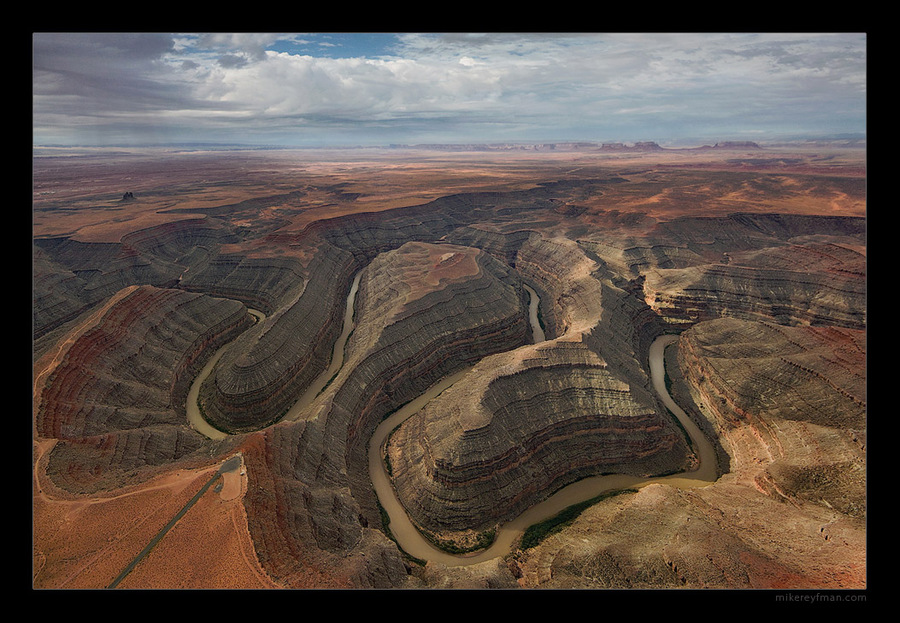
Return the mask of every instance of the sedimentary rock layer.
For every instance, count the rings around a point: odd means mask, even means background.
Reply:
[[[202,446],[203,438],[187,426],[184,404],[190,383],[205,361],[217,348],[254,323],[242,303],[181,291],[143,286],[123,298],[105,314],[96,326],[82,334],[70,347],[63,362],[56,367],[42,392],[36,420],[37,435],[66,441],[53,455],[51,466],[63,482],[91,488],[97,480],[113,477],[106,471],[124,472],[148,465],[158,465],[179,459]]]
[[[659,276],[648,278],[646,285],[648,300],[662,314],[677,319],[685,319],[695,322],[726,316],[757,320],[771,319],[787,324],[818,324],[827,323],[859,329],[865,326],[865,279],[855,275],[833,275],[749,266],[725,265],[711,265],[704,268],[662,271]]]
[[[677,471],[686,465],[688,452],[683,436],[657,405],[642,361],[650,342],[659,330],[648,307],[638,295],[641,289],[611,274],[587,256],[574,241],[529,235],[519,243],[514,262],[519,272],[542,293],[541,310],[549,335],[562,335],[554,341],[513,354],[493,356],[481,363],[470,375],[404,424],[393,436],[387,453],[397,491],[416,522],[425,530],[443,533],[487,529],[527,508],[557,488],[588,475],[609,472],[649,474]]]
[[[865,220],[747,214],[654,222],[662,212],[599,210],[612,183],[628,185],[621,179],[559,182],[517,192],[452,195],[415,207],[288,224],[306,208],[300,191],[195,210],[207,216],[131,233],[116,243],[85,243],[69,238],[35,240],[34,336],[47,339],[125,286],[153,284],[117,306],[95,332],[84,334],[49,384],[37,422],[39,435],[60,439],[50,456],[50,475],[57,484],[84,493],[145,477],[154,467],[222,453],[186,426],[181,411],[189,382],[209,353],[253,323],[243,305],[261,308],[269,317],[234,340],[201,394],[205,412],[218,426],[235,431],[265,430],[226,441],[244,452],[248,483],[245,507],[258,558],[274,580],[288,587],[397,587],[410,582],[409,568],[384,532],[365,463],[367,440],[378,421],[440,377],[489,356],[454,401],[450,392],[400,430],[391,443],[391,461],[401,489],[420,523],[435,530],[485,527],[518,512],[564,482],[603,471],[662,472],[679,470],[689,458],[682,438],[665,418],[650,390],[644,360],[647,346],[668,319],[689,325],[718,316],[772,319],[788,324],[836,324],[848,327],[821,339],[837,343],[864,326]],[[859,421],[859,377],[842,378],[835,370],[865,370],[857,353],[823,357],[811,333],[787,334],[783,344],[773,324],[755,336],[779,345],[775,351],[717,358],[723,342],[749,343],[747,327],[715,334],[702,321],[684,340],[685,376],[704,368],[696,400],[716,406],[714,420],[736,472],[701,493],[650,489],[604,515],[602,528],[583,533],[596,548],[583,557],[573,548],[528,576],[532,579],[554,564],[553,578],[594,570],[607,584],[732,586],[771,563],[787,575],[791,567],[762,541],[779,535],[757,529],[763,511],[797,519],[792,535],[808,539],[814,522],[800,504],[811,504],[828,522],[860,514],[860,453],[866,435]],[[328,363],[353,274],[365,266],[345,366],[301,419],[272,425]],[[523,281],[540,293],[548,345],[530,346]],[[754,361],[754,381],[769,388],[759,396],[720,384],[737,373],[744,355]],[[827,390],[841,409],[816,410]],[[828,527],[852,544],[855,531]],[[228,302],[167,287],[238,299]],[[741,550],[738,530],[756,541]],[[775,409],[775,423],[753,409]],[[748,507],[747,485],[760,496]],[[790,453],[809,458],[810,463],[793,462]]]
[[[732,471],[782,495],[806,499],[857,517],[865,514],[866,348],[864,331],[833,327],[790,327],[729,319],[700,323],[680,338],[678,365],[696,393],[698,402],[709,407],[719,435],[732,460]]]
[[[509,269],[487,254],[470,248],[412,243],[378,257],[365,271],[360,286],[357,311],[357,327],[348,348],[348,359],[345,371],[335,382],[337,388],[329,410],[329,427],[341,421],[346,428],[347,459],[354,490],[365,499],[371,499],[366,446],[374,428],[386,415],[419,395],[435,382],[490,354],[513,349],[526,343],[530,337],[526,295],[518,279]]]
[[[248,496],[248,516],[255,535],[259,533],[258,553],[276,577],[292,577],[290,583],[303,581],[297,567],[336,570],[350,586],[400,586],[407,573],[397,551],[380,530],[381,519],[368,473],[366,445],[373,430],[385,415],[415,397],[431,383],[485,355],[523,345],[529,336],[525,295],[517,278],[505,266],[478,250],[450,245],[409,244],[377,256],[362,272],[356,303],[355,328],[347,347],[344,367],[310,410],[316,415],[297,422],[284,422],[264,431],[265,447],[246,454],[253,486]]]
[[[685,490],[663,485],[652,485],[605,500],[586,510],[564,533],[551,537],[517,561],[524,585],[551,588],[637,588],[858,589],[866,587],[865,384],[865,332],[833,327],[792,327],[728,318],[699,323],[681,335],[666,364],[673,381],[672,391],[681,405],[699,404],[695,416],[727,454],[728,471],[709,487]]]
[[[201,388],[200,401],[205,419],[221,430],[235,432],[255,430],[281,418],[308,386],[326,366],[331,357],[331,346],[340,332],[347,290],[355,268],[352,255],[329,245],[324,245],[306,269],[308,274],[303,291],[296,299],[265,320],[257,329],[235,343],[223,356],[214,372]]]
[[[199,291],[216,296],[238,300],[269,315],[275,312],[282,304],[287,302],[288,297],[303,287],[304,281],[303,275],[304,271],[299,259],[293,258],[260,258],[248,257],[238,254],[228,254],[216,257],[199,270],[187,273],[180,282],[180,287],[193,291]]]
[[[69,238],[47,238],[34,240],[35,262],[33,267],[35,300],[33,310],[34,336],[39,337],[68,321],[126,286],[140,284],[168,287],[175,285],[186,269],[199,267],[222,243],[235,240],[222,226],[199,219],[174,222],[130,233],[117,243],[83,242]]]
[[[390,438],[388,459],[397,493],[416,522],[427,531],[485,530],[511,518],[562,486],[586,476],[604,473],[652,474],[678,471],[686,467],[688,451],[684,438],[671,421],[660,415],[656,403],[645,401],[606,368],[606,363],[580,342],[557,341],[544,344],[513,355],[499,355],[485,360],[457,386],[448,390],[400,427]]]

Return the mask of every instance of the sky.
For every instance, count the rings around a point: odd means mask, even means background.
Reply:
[[[866,33],[438,33],[434,32],[316,33],[136,33],[34,32],[33,37],[33,144],[38,145],[156,145],[198,143],[268,146],[373,146],[393,144],[543,142],[585,141],[602,142],[714,143],[730,140],[772,141],[805,136],[866,135]]]

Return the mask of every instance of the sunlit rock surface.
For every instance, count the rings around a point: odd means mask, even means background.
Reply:
[[[688,491],[656,485],[601,501],[583,513],[571,527],[521,556],[516,563],[522,585],[549,588],[737,588],[760,589],[811,588],[866,588],[866,422],[865,331],[834,327],[787,327],[768,322],[720,319],[698,324],[682,335],[668,365],[674,377],[673,391],[681,404],[699,404],[697,419],[721,445],[728,471],[713,486]]]
[[[205,418],[217,428],[229,432],[245,432],[258,429],[279,420],[327,365],[331,357],[331,344],[340,332],[349,282],[354,271],[352,255],[332,247],[325,247],[310,263],[302,292],[240,340],[225,353],[214,372],[201,387],[200,400]]]
[[[393,433],[387,455],[397,493],[415,521],[428,532],[483,531],[511,518],[563,486],[586,476],[607,473],[651,475],[681,471],[688,466],[688,451],[684,437],[670,419],[660,413],[650,394],[638,388],[636,392],[607,368],[606,363],[581,343],[561,341],[507,355],[498,355],[484,360],[463,382],[447,390]]]
[[[131,227],[103,213],[94,241],[60,226],[34,240],[33,334],[36,381],[35,437],[45,451],[46,479],[70,497],[112,492],[188,466],[209,466],[240,450],[245,468],[240,514],[228,522],[246,532],[245,558],[271,583],[292,588],[403,587],[857,587],[865,584],[865,218],[824,216],[841,208],[858,215],[865,199],[857,178],[670,169],[639,164],[583,169],[567,166],[488,192],[414,192],[388,207],[380,203],[382,169],[367,194],[331,181],[284,190],[232,188],[174,209],[168,188],[161,208],[137,193],[126,209],[139,211],[152,226]],[[660,333],[687,330],[668,356],[674,394],[718,445],[723,476],[711,486],[691,491],[656,484],[600,502],[539,546],[479,565],[449,569],[409,560],[388,536],[366,468],[367,441],[378,422],[437,379],[471,364],[478,370],[396,431],[388,449],[395,481],[416,520],[436,531],[484,528],[516,513],[562,483],[596,472],[665,473],[693,460],[649,386],[647,347]],[[352,278],[361,271],[353,327],[342,367],[295,417],[280,420],[331,361]],[[200,403],[208,419],[235,434],[222,443],[206,439],[186,425],[186,391],[205,361],[228,344],[203,389]],[[546,344],[531,345],[525,284],[539,293]],[[37,215],[45,227],[57,207]],[[786,215],[798,203],[807,214]],[[258,323],[248,307],[266,315]]]
[[[61,440],[50,467],[62,483],[76,490],[116,485],[128,473],[149,466],[158,468],[201,449],[206,439],[186,425],[185,402],[189,386],[211,352],[254,323],[245,306],[240,302],[143,285],[122,298],[68,348],[64,360],[55,367],[40,398],[36,420],[37,434]]]
[[[304,422],[279,424],[266,434],[268,452],[264,456],[250,453],[250,466],[260,467],[251,478],[271,478],[272,486],[261,481],[253,494],[271,501],[249,505],[251,524],[292,544],[315,542],[321,562],[334,573],[359,575],[348,580],[352,585],[391,586],[406,578],[403,563],[378,529],[381,520],[368,474],[366,445],[375,427],[386,414],[412,399],[442,377],[493,352],[508,350],[524,344],[530,335],[523,289],[507,267],[477,249],[454,246],[411,243],[378,256],[363,272],[357,297],[355,330],[348,345],[346,363],[320,399],[310,407],[319,415]],[[259,543],[260,555],[284,576],[312,554],[308,551],[294,556],[290,547],[268,540]],[[377,549],[380,562],[373,567],[372,555]],[[297,519],[284,523],[285,517]]]

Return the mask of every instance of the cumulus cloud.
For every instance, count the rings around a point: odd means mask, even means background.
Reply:
[[[357,38],[335,35],[262,33],[100,34],[36,34],[34,42],[34,118],[36,139],[77,141],[89,127],[96,137],[108,130],[198,140],[300,144],[348,140],[394,142],[500,140],[663,140],[687,134],[756,133],[863,131],[865,124],[865,35],[855,34],[752,34],[610,33],[559,34],[473,33],[379,35],[380,48],[365,51],[345,47]]]

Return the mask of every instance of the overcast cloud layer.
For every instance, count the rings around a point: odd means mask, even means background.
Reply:
[[[676,141],[768,140],[805,135],[864,134],[866,121],[866,34],[680,34],[676,33],[454,34],[151,34],[36,33],[33,38],[33,143],[83,145],[205,142],[281,145],[378,145],[392,143],[546,141]]]

